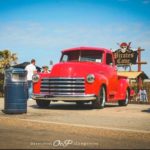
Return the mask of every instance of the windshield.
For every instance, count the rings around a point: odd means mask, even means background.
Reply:
[[[81,61],[93,62],[97,62],[101,63],[102,61],[102,56],[103,52],[101,51],[87,50],[81,51],[77,50],[79,51],[74,51],[64,52],[61,59],[61,62],[67,62],[74,61],[78,61],[83,62]]]

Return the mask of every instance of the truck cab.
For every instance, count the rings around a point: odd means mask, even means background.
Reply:
[[[116,67],[112,51],[104,48],[88,47],[79,47],[63,50],[59,63],[54,65],[50,73],[44,74],[46,73],[40,73],[33,76],[33,93],[32,97],[37,103],[38,107],[48,107],[51,101],[55,101],[74,102],[79,105],[86,103],[92,102],[93,108],[104,108],[106,102],[113,102],[117,101],[120,106],[125,106],[128,104],[129,96],[130,91],[128,82],[127,77],[123,76],[118,76],[117,73],[117,67]]]

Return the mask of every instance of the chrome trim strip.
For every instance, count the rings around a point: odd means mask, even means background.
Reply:
[[[67,80],[65,79],[69,80],[67,79],[72,80],[72,79],[75,80],[79,80],[77,79],[84,80],[84,78],[76,77],[73,78],[69,77],[56,77],[58,78],[54,77],[56,78],[51,77],[49,78],[41,78],[43,79],[50,80],[48,79],[53,80],[58,80],[56,79],[60,80],[64,80],[62,79]]]
[[[79,89],[73,88],[66,89],[62,88],[53,88],[49,89],[45,88],[41,88],[41,90],[55,91],[59,92],[60,91],[85,91],[85,89],[81,89],[77,88]]]
[[[82,95],[54,95],[53,97],[43,96],[45,95],[40,95],[34,94],[36,95],[32,95],[32,99],[37,100],[50,100],[65,101],[89,101],[87,100],[91,101],[96,100],[96,96],[94,94]]]
[[[72,91],[74,92],[70,91],[72,92],[56,92],[58,91],[54,92],[51,92],[51,94],[48,90],[44,90],[47,92],[43,92],[42,90],[41,94],[43,94],[47,93],[47,95],[84,95],[84,93],[82,91],[77,93],[78,92]]]
[[[62,84],[58,84],[60,85],[55,84],[51,84],[49,85],[41,85],[41,87],[65,87],[63,88],[68,87],[66,88],[71,87],[79,87],[84,88],[84,85],[75,85],[71,84],[73,85],[70,85],[66,84],[68,85]]]
[[[55,83],[53,82],[58,83],[67,83],[80,84],[84,83],[84,81],[61,81],[63,80],[59,81],[48,81],[50,80],[46,81],[43,80],[40,82],[45,83]]]

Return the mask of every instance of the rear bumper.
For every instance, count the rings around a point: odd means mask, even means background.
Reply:
[[[91,101],[96,100],[96,96],[94,94],[80,95],[56,95],[50,96],[39,94],[33,94],[32,97],[32,99],[37,100],[44,100],[59,101]]]

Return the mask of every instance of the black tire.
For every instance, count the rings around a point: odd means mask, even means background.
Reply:
[[[126,98],[123,100],[119,100],[118,102],[119,106],[127,106],[129,101],[129,92],[130,91],[126,90]]]
[[[82,106],[84,105],[84,102],[82,101],[77,101],[76,104],[81,107]]]
[[[100,89],[99,95],[98,95],[96,100],[92,102],[93,108],[97,109],[101,109],[104,108],[106,100],[106,91],[104,86],[103,85]]]
[[[50,102],[49,100],[36,100],[37,105],[41,108],[47,108],[49,106]]]

